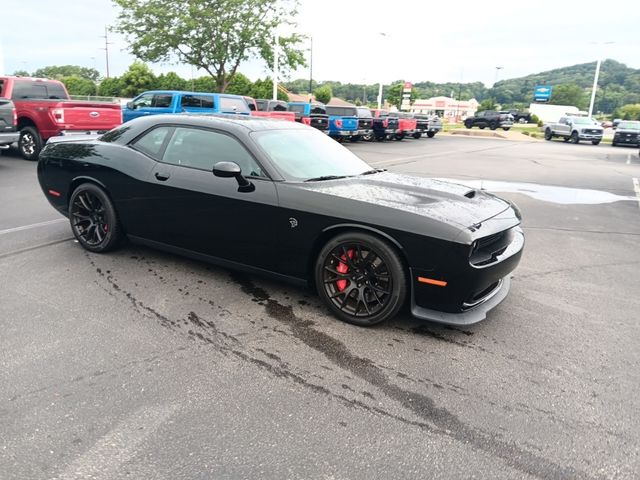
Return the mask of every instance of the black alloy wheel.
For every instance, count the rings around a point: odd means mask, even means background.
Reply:
[[[572,143],[577,144],[579,143],[579,135],[577,131],[573,131],[575,132],[572,132],[570,139]]]
[[[493,121],[489,124],[489,128],[492,130],[496,130],[498,126],[497,122]]]
[[[119,225],[115,209],[112,202],[103,190],[95,184],[85,183],[76,188],[71,197],[69,205],[69,217],[73,234],[84,249],[97,253],[105,252],[113,249],[119,244],[122,238],[122,231]]]
[[[369,234],[353,232],[339,235],[328,242],[319,254],[315,269],[315,280],[318,292],[321,297],[337,317],[346,322],[361,326],[371,326],[382,322],[394,316],[402,306],[406,297],[407,283],[404,269],[396,251],[385,242]]]
[[[21,129],[18,144],[18,148],[21,155],[25,160],[34,161],[38,159],[38,156],[42,148],[42,138],[35,127],[28,126]]]
[[[429,138],[433,138],[435,136],[436,132],[434,131],[430,131],[426,133]]]
[[[552,140],[552,136],[553,137],[551,129],[547,128],[545,131],[544,136],[545,140],[549,141]]]
[[[364,135],[363,134],[362,139],[363,141],[370,142],[374,139],[374,137],[373,133],[368,134]]]

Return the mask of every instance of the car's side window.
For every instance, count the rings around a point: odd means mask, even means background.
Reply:
[[[221,133],[197,128],[177,127],[169,142],[163,156],[162,161],[171,164],[211,171],[216,163],[223,161],[236,162],[240,167],[244,176],[264,176],[262,170],[250,154],[234,137]]]
[[[139,97],[133,101],[134,106],[135,108],[139,108],[150,107],[152,103],[153,95],[154,94],[144,94]]]
[[[170,107],[172,102],[173,96],[172,94],[154,94],[152,100],[151,106],[159,108],[166,108]]]
[[[165,126],[163,127],[154,128],[137,139],[133,144],[134,148],[160,161],[160,153],[168,134],[170,133],[173,128]]]
[[[566,119],[567,118],[563,117],[561,118],[560,118],[558,123],[561,124],[566,124]]]

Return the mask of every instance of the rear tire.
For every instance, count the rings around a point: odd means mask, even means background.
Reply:
[[[69,218],[73,234],[83,248],[94,253],[103,253],[114,249],[120,244],[124,236],[122,229],[119,224],[118,217],[114,205],[104,190],[93,183],[84,183],[77,187],[72,194],[69,203]]]
[[[20,131],[20,135],[18,143],[18,148],[21,155],[25,160],[36,161],[42,148],[42,139],[36,128],[31,126],[25,126]]]
[[[599,145],[601,141],[599,140],[592,140],[592,145]]]
[[[422,135],[421,131],[416,133],[415,133],[411,136],[415,139],[420,139]]]
[[[492,122],[489,124],[489,128],[492,130],[496,130],[498,126],[499,125],[495,122]]]
[[[405,133],[400,133],[402,134],[396,134],[394,138],[396,139],[394,140],[400,141],[404,139],[406,135]]]
[[[436,134],[436,132],[434,131],[430,131],[426,133],[429,138],[433,138]]]
[[[474,125],[470,122],[465,121],[464,125],[467,129],[471,129],[473,126]]]
[[[551,129],[547,128],[545,131],[544,136],[545,140],[550,141],[552,140],[553,136]]]
[[[404,304],[408,289],[405,268],[396,250],[384,241],[372,235],[359,232],[348,232],[336,236],[327,242],[320,252],[316,261],[314,277],[318,294],[336,317],[343,321],[360,326],[371,326],[385,321],[395,316]]]
[[[509,131],[510,129],[510,127],[502,127],[504,131]]]

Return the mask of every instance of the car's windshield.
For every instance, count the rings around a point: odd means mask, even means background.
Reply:
[[[618,124],[618,129],[629,129],[640,130],[640,121],[623,121]]]
[[[286,130],[272,130],[255,132],[251,135],[271,160],[274,165],[285,179],[293,181],[302,181],[314,178],[329,176],[350,176],[359,175],[372,169],[371,167],[346,148],[319,131],[310,128],[303,130],[298,129]]]
[[[574,124],[587,125],[592,125],[596,123],[594,120],[588,117],[574,117],[571,119]]]

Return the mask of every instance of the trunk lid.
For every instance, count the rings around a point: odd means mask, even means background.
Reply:
[[[57,103],[49,109],[55,123],[62,125],[64,129],[71,130],[109,130],[121,124],[122,124],[122,110],[119,104],[111,103],[64,101]]]

